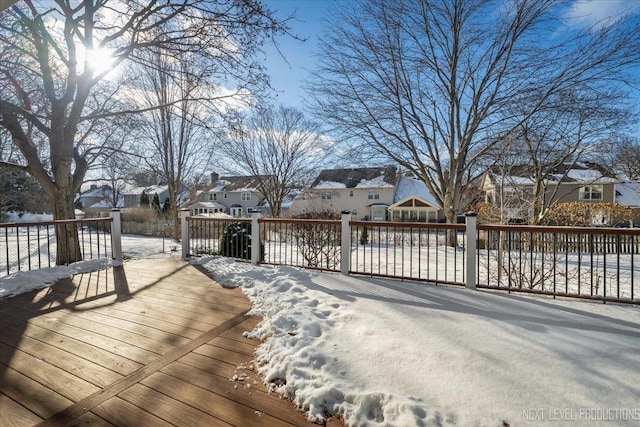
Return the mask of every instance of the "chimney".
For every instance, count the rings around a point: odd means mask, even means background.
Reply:
[[[211,184],[215,185],[217,182],[219,178],[219,174],[215,172],[212,172],[210,176],[211,182]]]

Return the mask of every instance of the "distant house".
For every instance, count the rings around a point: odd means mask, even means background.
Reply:
[[[636,214],[633,220],[633,225],[640,225],[640,182],[624,182],[615,184],[615,202],[623,206],[624,206],[636,209]]]
[[[197,202],[192,204],[188,208],[192,216],[199,215],[205,215],[219,213],[226,213],[227,209],[226,207],[218,203],[214,202]]]
[[[397,168],[393,166],[382,167],[339,169],[332,169],[322,170],[308,189],[301,192],[292,203],[290,210],[297,213],[331,211],[335,212],[350,211],[356,220],[368,220],[383,221],[388,219],[388,209],[394,202],[395,189],[399,176]]]
[[[157,185],[155,186],[145,186],[131,187],[127,189],[124,194],[124,208],[134,208],[140,206],[140,200],[143,192],[146,193],[151,203],[153,201],[155,194],[158,194],[160,206],[162,208],[169,197],[169,191],[168,186]],[[188,200],[189,196],[188,188],[182,184],[178,190],[177,198],[179,206]]]
[[[111,186],[105,184],[100,186],[94,184],[87,190],[82,192],[76,196],[75,203],[76,207],[87,212],[92,212],[106,211],[113,208],[120,208],[124,206],[124,199],[118,190],[114,190]]]
[[[613,174],[598,164],[590,162],[563,163],[550,169],[543,180],[545,205],[574,202],[600,202],[615,203],[615,187],[618,180]],[[508,172],[495,168],[488,171],[483,176],[481,186],[485,201],[499,208],[507,218],[516,219],[524,218],[529,213],[533,197],[535,181],[530,165],[518,165],[507,168]]]
[[[197,203],[211,203],[211,209],[224,209],[224,212],[232,216],[237,217],[248,216],[252,209],[260,207],[264,201],[264,196],[258,189],[259,180],[265,177],[245,176],[236,176],[220,177],[216,174],[212,174],[212,184],[210,188],[200,192],[197,196]]]
[[[443,211],[439,208],[437,203],[423,182],[411,176],[401,176],[395,190],[394,203],[388,208],[390,220],[395,221],[426,222],[438,222],[444,219]]]

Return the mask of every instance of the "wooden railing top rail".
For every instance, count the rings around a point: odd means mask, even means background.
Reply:
[[[334,225],[340,225],[342,221],[338,220],[316,219],[304,219],[282,218],[260,218],[258,222],[265,223],[277,223],[300,224],[311,224]]]
[[[110,222],[114,220],[110,217],[104,217],[100,218],[76,219],[61,220],[45,221],[29,222],[9,223],[0,223],[0,228],[26,227],[61,224],[78,223],[87,223],[108,221]]]
[[[241,222],[250,223],[252,219],[248,218],[220,218],[206,217],[188,216],[186,221],[191,221],[216,222]]]
[[[615,235],[627,235],[640,236],[640,228],[625,228],[603,227],[586,227],[550,226],[515,225],[481,224],[478,223],[477,230],[496,231],[521,232],[538,233],[554,233],[577,234]]]
[[[434,229],[453,229],[463,231],[467,228],[465,224],[438,223],[404,222],[378,221],[350,221],[350,225],[355,226],[369,226],[378,227],[401,228],[411,228]]]

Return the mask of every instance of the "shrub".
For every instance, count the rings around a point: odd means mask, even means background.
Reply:
[[[339,265],[340,259],[340,253],[341,231],[340,225],[335,225],[312,223],[304,224],[296,224],[292,231],[292,240],[295,241],[299,252],[306,262],[308,267],[334,269]],[[309,212],[295,216],[296,219],[315,219],[336,220],[340,219],[340,214],[332,211],[324,211],[322,212]]]
[[[369,238],[368,227],[363,227],[363,228],[360,235],[360,243],[361,245],[365,245],[369,243]]]
[[[122,220],[127,221],[140,223],[144,223],[153,222],[157,220],[157,216],[156,211],[147,207],[140,207],[136,208],[132,208],[122,212]]]
[[[251,224],[242,222],[234,222],[226,225],[224,229],[220,242],[220,255],[234,258],[251,260],[251,255],[252,242],[251,239]],[[265,248],[263,243],[260,243],[260,262],[264,259]]]

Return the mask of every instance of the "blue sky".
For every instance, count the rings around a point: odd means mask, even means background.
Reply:
[[[292,107],[302,107],[304,92],[302,88],[303,82],[308,75],[308,71],[313,70],[315,62],[314,54],[317,49],[317,41],[322,32],[324,20],[329,10],[334,6],[344,0],[264,0],[266,4],[276,12],[276,16],[283,18],[293,14],[297,18],[289,22],[292,32],[307,41],[302,42],[289,37],[282,37],[279,41],[282,54],[281,56],[275,48],[267,48],[266,53],[266,63],[272,78],[272,84],[277,92],[277,103]]]
[[[322,34],[324,21],[328,18],[328,14],[332,8],[350,4],[350,0],[262,0],[281,18],[294,14],[296,19],[289,21],[293,33],[298,35],[307,41],[301,42],[288,37],[283,37],[279,40],[281,52],[285,59],[272,47],[266,49],[266,64],[272,78],[272,84],[277,93],[276,102],[288,106],[302,108],[305,93],[302,87],[309,71],[314,69],[316,60],[314,56],[317,52],[318,43],[318,37]],[[570,6],[565,9],[562,17],[568,25],[580,27],[588,27],[609,18],[628,13],[640,15],[640,0],[574,0]]]

